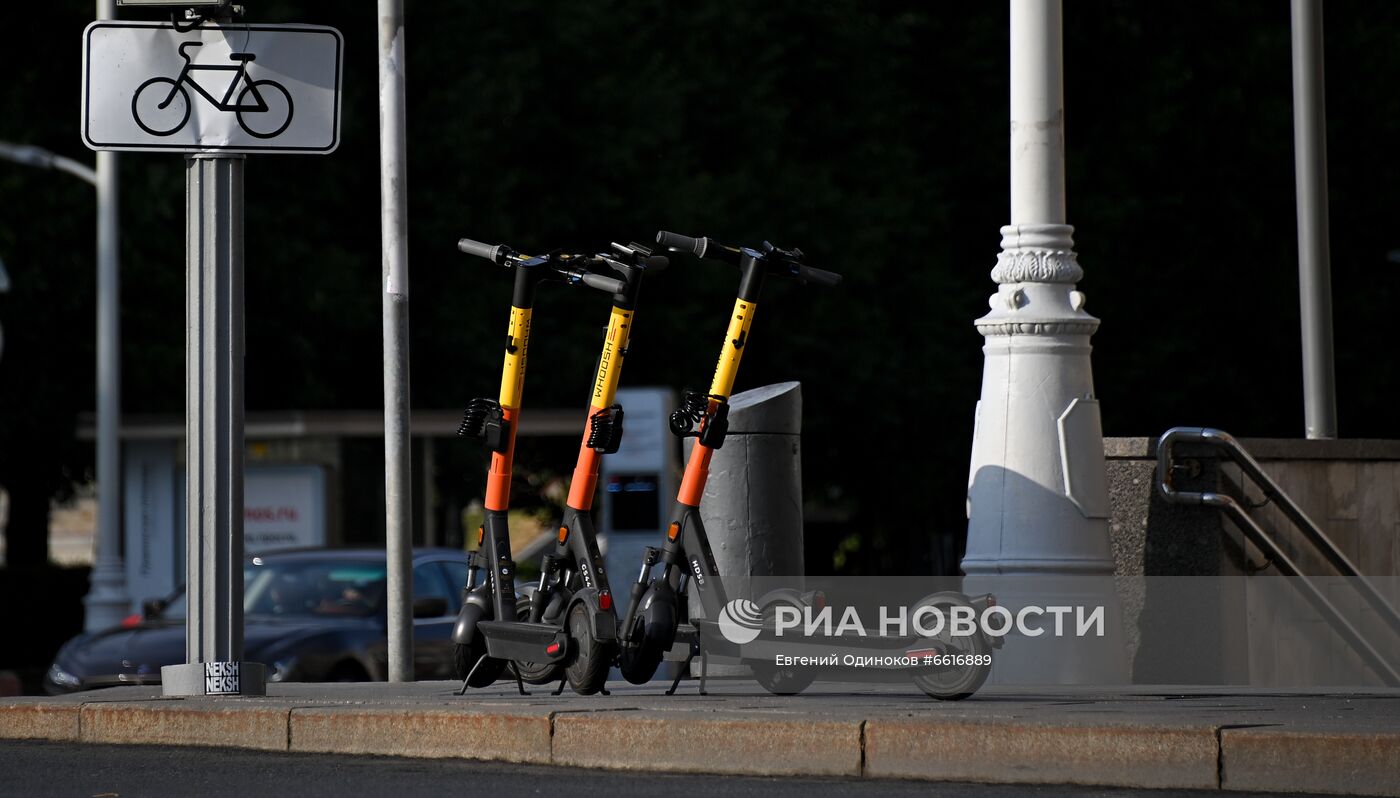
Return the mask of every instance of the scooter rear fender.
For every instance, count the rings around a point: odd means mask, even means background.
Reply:
[[[591,632],[594,640],[601,642],[611,642],[617,640],[617,621],[613,609],[604,610],[599,607],[599,592],[593,588],[583,588],[574,594],[569,603],[568,610],[563,616],[566,620],[572,612],[575,605],[583,604],[590,620]]]

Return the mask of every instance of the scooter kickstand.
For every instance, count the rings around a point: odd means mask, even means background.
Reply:
[[[699,696],[708,696],[706,688],[707,671],[708,661],[708,653],[705,651],[701,651],[701,672],[699,686]]]
[[[473,666],[463,681],[461,689],[453,694],[459,696],[465,695],[472,677],[486,658],[486,655],[482,655]]]
[[[561,695],[564,690],[567,680],[566,678],[561,678],[558,688],[551,693],[552,696],[557,696]]]
[[[675,678],[672,684],[665,694],[669,696],[673,695],[678,687],[679,683],[682,679],[688,669],[690,659],[688,658],[677,671]]]
[[[523,681],[518,669],[513,662],[511,664],[511,668],[516,680],[518,690],[520,695],[524,696],[528,696],[531,694],[525,690],[523,686]]]
[[[682,678],[689,672],[689,667],[699,649],[698,644],[691,642],[688,657],[677,670],[676,676],[670,688],[664,693],[669,696],[674,695]]]

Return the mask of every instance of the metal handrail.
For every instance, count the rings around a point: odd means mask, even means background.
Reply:
[[[1283,573],[1301,578],[1302,591],[1313,607],[1329,618],[1339,633],[1346,638],[1375,672],[1391,686],[1400,686],[1400,672],[1375,650],[1310,580],[1258,522],[1253,519],[1236,499],[1224,493],[1180,491],[1173,486],[1175,472],[1171,457],[1173,444],[1184,443],[1208,444],[1224,452],[1261,490],[1304,535],[1340,574],[1353,580],[1361,595],[1396,634],[1400,636],[1400,615],[1340,549],[1264,471],[1258,462],[1227,432],[1210,428],[1177,427],[1167,431],[1158,441],[1157,490],[1166,501],[1178,504],[1220,507],[1239,525],[1251,542],[1264,551]]]

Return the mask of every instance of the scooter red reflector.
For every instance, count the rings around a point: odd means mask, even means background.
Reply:
[[[125,629],[130,629],[139,626],[143,620],[143,616],[140,614],[132,614],[122,619],[120,626]]]
[[[602,610],[610,610],[612,607],[612,599],[610,593],[601,593],[599,597],[599,605]]]
[[[552,655],[557,654],[561,648],[561,644],[557,642],[550,644],[546,649],[546,654]]]

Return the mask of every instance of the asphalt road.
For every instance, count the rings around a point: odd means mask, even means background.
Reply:
[[[20,741],[0,741],[0,796],[62,796],[76,798],[204,798],[294,795],[300,798],[354,798],[467,795],[506,798],[512,796],[553,795],[571,798],[673,795],[721,795],[727,798],[815,798],[819,796],[867,796],[883,798],[975,796],[983,798],[1010,798],[1014,796],[1219,796],[1218,792],[1134,790],[1063,786],[983,785],[925,782],[793,779],[618,772],[454,760],[273,753],[251,751],[149,746],[117,746]]]

